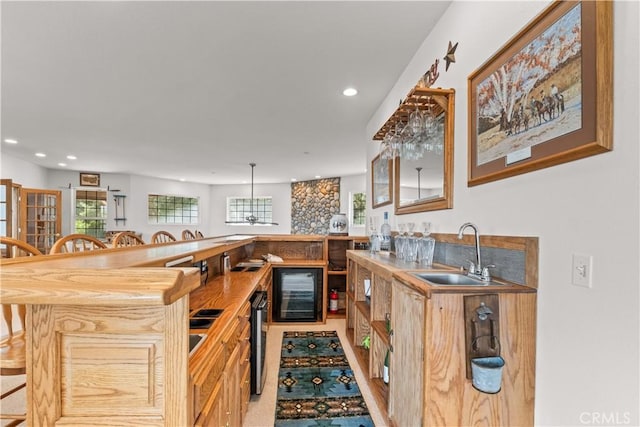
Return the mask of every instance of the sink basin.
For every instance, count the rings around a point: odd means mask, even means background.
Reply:
[[[215,320],[214,318],[191,318],[193,319],[189,319],[189,328],[192,329],[207,329],[212,325]]]
[[[198,348],[206,336],[206,334],[189,334],[189,356],[191,356],[194,351]]]
[[[486,282],[460,273],[450,272],[429,272],[427,273],[411,273],[416,277],[434,286],[480,286],[495,285],[498,283],[492,282]]]

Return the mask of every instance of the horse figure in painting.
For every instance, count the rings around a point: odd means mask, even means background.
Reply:
[[[530,108],[532,113],[533,125],[536,126],[542,124],[543,120],[547,121],[546,117],[545,119],[546,107],[544,103],[536,99],[532,99],[530,103]]]

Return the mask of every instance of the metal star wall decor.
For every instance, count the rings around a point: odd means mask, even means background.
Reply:
[[[455,62],[455,52],[458,45],[458,42],[455,43],[455,45],[452,45],[451,41],[449,41],[447,54],[446,55],[443,59],[445,60],[446,64],[445,71],[448,71],[450,64]]]

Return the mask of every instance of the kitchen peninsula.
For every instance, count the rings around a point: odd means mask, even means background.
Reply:
[[[270,267],[268,263],[256,272],[220,274],[219,261],[222,254],[227,253],[234,263],[252,256],[259,256],[261,246],[272,250],[285,245],[293,250],[283,264],[326,266],[322,256],[323,236],[233,236],[226,238],[216,238],[79,253],[1,260],[2,302],[28,304],[27,385],[28,425],[197,425],[221,422],[239,426],[248,401],[248,389],[240,383],[246,378],[248,353],[247,338],[248,300],[258,287],[268,291]],[[189,316],[194,310],[213,306],[224,309],[220,317],[205,333],[207,337],[191,357],[188,352]],[[305,251],[306,245],[316,245],[321,250]],[[317,259],[304,259],[317,253]]]

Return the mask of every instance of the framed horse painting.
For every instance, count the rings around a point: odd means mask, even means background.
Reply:
[[[468,186],[478,185],[612,150],[613,84],[613,9],[612,2],[586,1],[559,1],[553,3],[535,18],[487,61],[468,77],[468,109],[469,153]]]

